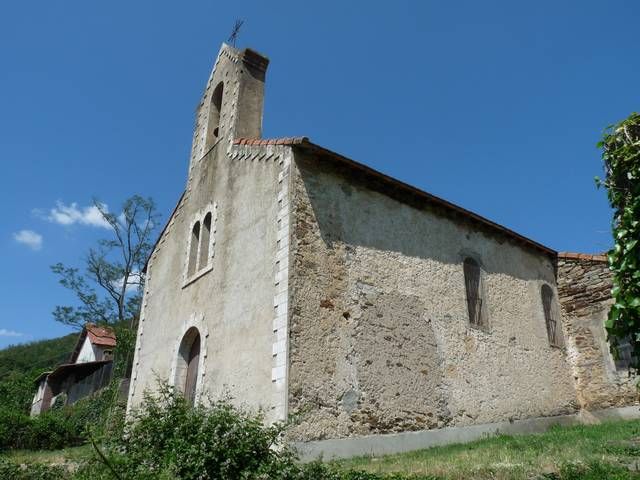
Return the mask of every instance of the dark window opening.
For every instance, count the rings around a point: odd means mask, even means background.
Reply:
[[[175,384],[178,390],[182,392],[185,398],[190,405],[195,404],[198,379],[199,362],[201,347],[201,338],[197,328],[191,327],[185,334],[181,342],[178,355],[178,360],[176,372],[176,380]]]
[[[562,346],[562,334],[561,327],[557,319],[556,310],[554,307],[554,293],[550,286],[545,284],[541,288],[541,294],[547,332],[549,343],[553,346]]]
[[[617,352],[611,352],[614,356],[615,367],[617,371],[628,371],[633,364],[634,358],[632,354],[631,336],[626,336],[616,341],[615,343],[617,346]]]
[[[209,251],[211,235],[211,224],[212,216],[209,211],[205,217],[203,222],[201,234],[200,256],[199,263],[199,268],[201,269],[207,266],[209,259]]]
[[[484,305],[481,278],[481,268],[477,261],[471,258],[466,258],[463,265],[467,303],[470,324],[474,326],[482,327],[486,326],[486,305]]]
[[[208,122],[206,143],[208,148],[214,145],[220,136],[220,121],[223,97],[224,83],[220,82],[213,92],[210,103]]]
[[[200,235],[200,222],[196,222],[192,229],[188,262],[188,277],[194,274],[196,270],[197,264],[198,250]]]

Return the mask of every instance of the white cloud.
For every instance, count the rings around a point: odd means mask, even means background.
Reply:
[[[35,251],[41,250],[43,241],[43,236],[31,230],[22,230],[13,234],[14,240],[17,242],[27,246]]]
[[[126,289],[125,290],[125,294],[130,294],[136,291],[139,286],[143,280],[143,274],[136,271],[132,271],[129,276]],[[112,282],[112,286],[117,289],[120,289],[122,286],[124,281],[124,277],[116,281]]]
[[[11,330],[4,329],[0,329],[0,337],[19,337],[24,335],[22,333]]]
[[[105,228],[110,228],[109,224],[104,218],[98,208],[94,205],[79,208],[76,202],[66,205],[61,202],[57,202],[56,207],[51,209],[46,219],[50,221],[62,225],[71,225],[76,224]],[[102,204],[102,208],[108,212],[107,204]]]

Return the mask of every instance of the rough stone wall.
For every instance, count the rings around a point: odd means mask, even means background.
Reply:
[[[555,272],[551,257],[488,235],[460,219],[451,219],[425,208],[416,208],[369,188],[368,179],[343,169],[326,159],[296,153],[293,171],[291,232],[289,414],[300,414],[300,423],[291,430],[290,439],[302,441],[435,428],[568,413],[577,407],[571,371],[563,349],[549,347],[540,292],[541,284],[547,283],[555,290]],[[467,254],[479,259],[484,270],[489,326],[485,331],[469,326],[462,263]]]
[[[638,402],[638,395],[635,385],[636,381],[628,373],[626,369],[617,369],[609,348],[603,324],[607,317],[612,301],[610,293],[612,275],[605,256],[577,254],[560,254],[558,261],[558,290],[565,327],[568,333],[568,350],[575,378],[577,394],[581,407],[588,409],[600,409],[634,404]]]

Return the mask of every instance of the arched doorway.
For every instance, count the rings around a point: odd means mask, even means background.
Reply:
[[[175,384],[176,388],[184,394],[185,398],[189,404],[194,404],[196,397],[196,392],[198,380],[198,375],[201,345],[201,341],[200,334],[197,328],[191,327],[185,334],[181,342],[178,354]]]

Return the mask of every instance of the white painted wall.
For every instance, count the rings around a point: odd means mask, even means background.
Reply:
[[[88,337],[86,337],[82,346],[79,354],[77,358],[76,363],[83,363],[96,361],[101,359],[101,352],[98,347],[94,346],[90,341]]]

